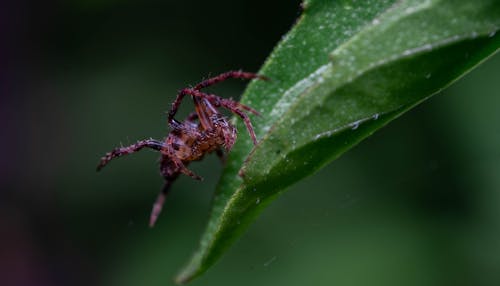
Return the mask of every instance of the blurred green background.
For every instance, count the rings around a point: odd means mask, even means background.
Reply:
[[[0,4],[2,48],[0,105],[2,158],[0,166],[0,278],[3,285],[172,285],[172,278],[195,249],[206,222],[211,197],[222,168],[214,155],[191,167],[206,179],[202,183],[183,177],[176,182],[156,227],[150,230],[147,225],[151,206],[162,184],[155,152],[145,151],[114,162],[101,173],[94,172],[99,157],[116,146],[151,137],[160,139],[168,133],[165,114],[178,89],[196,83],[204,77],[232,69],[257,70],[280,38],[291,26],[300,13],[299,1],[58,1],[48,2],[23,0]],[[268,208],[250,229],[208,273],[194,281],[191,285],[500,285],[500,80],[500,56],[496,55],[450,88],[403,116],[315,175],[294,186]],[[238,98],[245,85],[233,80],[213,89],[224,96]],[[180,117],[193,107],[188,102],[183,107]]]

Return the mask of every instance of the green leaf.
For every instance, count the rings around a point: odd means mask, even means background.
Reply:
[[[241,132],[218,186],[208,224],[197,251],[177,278],[177,283],[184,283],[206,271],[243,232],[262,209],[288,186],[312,174],[374,132],[419,103],[435,94],[499,49],[500,40],[496,33],[500,26],[500,6],[497,0],[453,1],[421,0],[341,1],[321,0],[305,1],[303,14],[294,27],[282,40],[270,56],[260,72],[272,79],[266,82],[251,82],[241,101],[260,111],[262,116],[253,120],[259,143],[255,148],[246,134]],[[240,131],[245,129],[239,121],[238,126]]]

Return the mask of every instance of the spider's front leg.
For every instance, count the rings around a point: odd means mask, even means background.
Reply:
[[[201,93],[200,90],[213,85],[224,81],[231,78],[236,79],[244,79],[248,80],[255,79],[266,80],[270,79],[265,76],[253,73],[240,71],[230,71],[203,81],[199,83],[193,88],[187,88],[180,90],[176,98],[172,104],[172,106],[168,115],[168,120],[169,124],[175,123],[176,121],[174,117],[185,95],[198,96],[193,93],[207,95],[206,93]],[[253,113],[259,116],[259,113],[253,109],[237,102],[231,101],[233,102],[232,106],[239,106],[236,108],[245,110]],[[231,110],[239,116],[243,118],[247,127],[251,126],[248,119],[246,121],[243,115],[239,114],[235,111]],[[214,95],[209,95],[213,100],[219,99],[219,97]],[[253,137],[255,143],[257,142]]]
[[[238,71],[232,71],[226,72],[214,77],[205,80],[197,84],[193,89],[198,90],[202,89],[226,80],[231,78],[238,79],[245,79],[249,80],[257,78],[260,79],[265,80],[269,79],[267,77],[257,74],[248,72],[244,72],[240,70]]]
[[[223,107],[242,118],[254,144],[257,145],[257,141],[255,133],[251,122],[248,116],[245,111],[248,111],[256,115],[260,115],[260,113],[250,107],[230,99],[225,99],[213,94],[209,94],[193,89],[185,89],[180,92],[193,96],[195,102],[195,106],[200,107],[203,103],[204,107],[200,109],[202,109],[204,114],[205,112],[209,117],[213,114],[219,114],[213,107]],[[204,122],[200,113],[203,112],[198,112],[200,116],[200,122]]]
[[[126,147],[121,147],[113,149],[112,151],[107,153],[102,157],[100,162],[97,167],[97,171],[99,171],[113,159],[125,155],[137,152],[144,148],[150,148],[157,151],[161,151],[164,147],[164,143],[160,141],[152,139],[148,139],[142,140],[136,143]]]

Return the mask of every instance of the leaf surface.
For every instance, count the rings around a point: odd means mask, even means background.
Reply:
[[[232,152],[216,191],[208,224],[195,254],[175,280],[183,284],[207,270],[246,229],[264,207],[290,185],[315,172],[400,115],[441,90],[498,50],[500,42],[497,32],[500,26],[500,6],[496,0],[457,1],[417,0],[347,1],[311,0],[304,3],[304,11],[294,27],[282,40],[269,57],[260,72],[272,79],[266,82],[258,81],[250,83],[241,101],[261,112],[261,117],[252,119],[260,143],[254,147],[242,124],[238,121],[239,139]]]

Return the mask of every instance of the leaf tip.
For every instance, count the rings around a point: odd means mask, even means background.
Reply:
[[[196,275],[194,269],[190,268],[185,268],[181,270],[174,279],[175,284],[179,285],[183,285],[187,283],[193,279]]]
[[[183,285],[186,284],[203,273],[204,272],[202,268],[201,261],[201,257],[198,255],[194,255],[185,267],[182,268],[178,273],[174,279],[175,284],[179,285]]]

